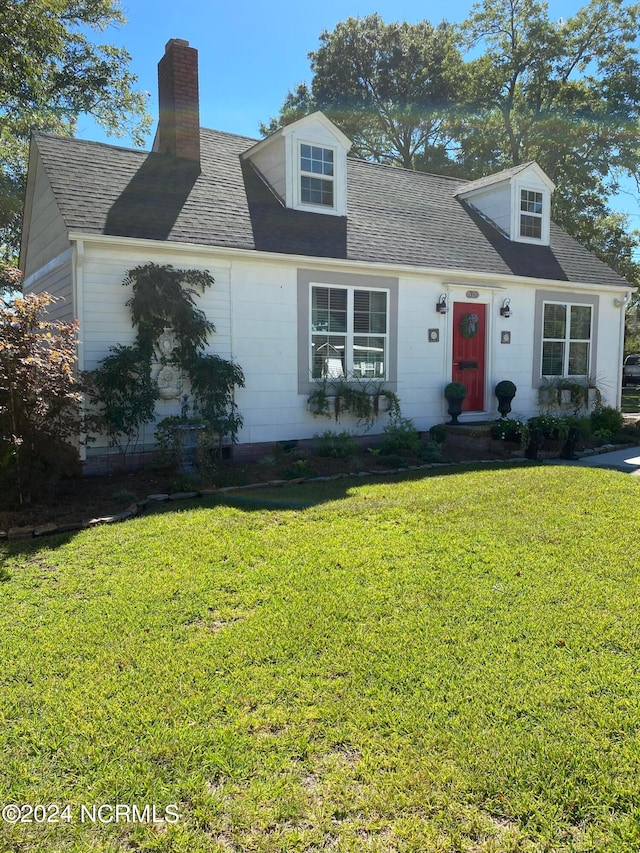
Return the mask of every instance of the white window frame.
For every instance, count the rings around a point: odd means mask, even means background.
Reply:
[[[566,300],[544,300],[542,304],[542,320],[540,362],[540,377],[551,379],[555,377],[566,378],[585,378],[591,375],[591,369],[593,349],[594,318],[595,314],[594,306],[588,303],[580,302],[573,302]],[[565,334],[563,338],[548,338],[544,336],[544,329],[545,311],[547,305],[565,306],[567,310],[565,321]],[[564,344],[563,366],[561,374],[543,374],[544,356],[544,342],[559,342]],[[589,338],[571,338],[571,311],[572,307],[589,308],[590,312]],[[570,347],[572,343],[584,343],[588,344],[587,374],[573,374],[568,373],[570,353]]]
[[[324,333],[313,329],[313,292],[314,288],[346,291],[347,297],[346,320],[347,332],[338,332],[326,331],[327,336],[344,337],[345,341],[345,373],[343,377],[336,375],[327,375],[327,379],[365,380],[370,379],[374,381],[388,381],[390,372],[389,358],[390,332],[391,292],[386,288],[369,287],[363,284],[357,286],[337,284],[329,284],[321,282],[311,282],[309,286],[309,313],[308,317],[309,339],[309,365],[311,378],[313,376],[314,354],[314,335]],[[371,293],[376,292],[385,294],[385,323],[386,331],[382,333],[377,332],[363,333],[354,331],[355,297],[356,290]],[[354,375],[354,341],[355,337],[375,337],[384,339],[384,373],[371,376],[365,376],[359,377]]]
[[[545,205],[546,203],[545,194],[542,190],[530,187],[521,187],[519,188],[518,201],[518,232],[521,239],[534,242],[542,242],[544,237],[545,227],[544,229]],[[541,208],[540,213],[522,209],[523,199],[523,194],[530,193],[540,197],[540,202]],[[523,233],[523,217],[526,216],[539,220],[540,235],[537,237]],[[529,203],[529,199],[525,200]]]
[[[338,169],[338,151],[337,147],[323,143],[315,142],[305,139],[298,139],[296,149],[296,183],[297,205],[302,209],[320,212],[333,212],[337,211],[338,201],[337,197],[338,189],[337,175]],[[302,169],[302,145],[333,152],[333,174],[329,176],[323,174],[306,171]],[[330,181],[332,184],[333,205],[328,205],[302,201],[302,177]]]

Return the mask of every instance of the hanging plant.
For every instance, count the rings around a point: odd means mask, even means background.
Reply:
[[[479,328],[479,316],[475,313],[467,313],[462,316],[460,324],[460,332],[462,336],[467,339],[473,338],[477,335]]]

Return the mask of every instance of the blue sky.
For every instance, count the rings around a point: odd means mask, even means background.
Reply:
[[[149,92],[148,112],[157,120],[157,63],[164,52],[165,43],[171,38],[184,38],[199,51],[201,125],[206,127],[259,138],[259,124],[277,113],[287,91],[311,76],[307,54],[318,47],[318,38],[323,29],[332,30],[340,20],[378,12],[385,21],[402,20],[413,22],[427,18],[435,24],[445,17],[452,22],[464,21],[472,6],[471,0],[450,0],[445,4],[410,0],[317,0],[303,4],[283,0],[234,2],[230,0],[181,0],[173,3],[144,0],[121,0],[128,23],[118,29],[109,29],[95,39],[126,47],[132,57],[131,70],[138,76],[139,88]],[[631,225],[640,228],[640,206],[637,191],[630,185],[614,200],[615,209],[632,214]],[[77,135],[83,138],[129,145],[129,140],[108,139],[90,118],[81,118]],[[587,0],[551,0],[549,7],[553,17],[571,17]]]

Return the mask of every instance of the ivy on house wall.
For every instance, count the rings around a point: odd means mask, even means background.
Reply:
[[[234,389],[244,385],[243,370],[234,363],[204,351],[209,339],[216,327],[196,304],[196,299],[215,283],[209,271],[176,269],[171,265],[148,263],[128,271],[122,284],[131,288],[132,294],[126,305],[130,309],[133,326],[137,329],[136,342],[130,346],[115,345],[99,367],[89,375],[91,384],[90,398],[94,409],[94,425],[96,430],[107,435],[112,446],[118,446],[123,453],[135,444],[141,427],[155,418],[155,402],[160,395],[156,381],[152,379],[152,365],[158,340],[170,329],[177,343],[167,354],[161,350],[157,360],[161,365],[179,368],[190,381],[193,414],[210,430],[235,442],[243,421],[234,399]]]

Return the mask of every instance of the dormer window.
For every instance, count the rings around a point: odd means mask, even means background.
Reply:
[[[285,126],[250,148],[242,156],[244,160],[248,160],[283,205],[289,209],[318,214],[345,217],[347,213],[347,154],[351,146],[350,140],[328,119],[320,112],[315,112]]]
[[[539,166],[532,161],[468,183],[456,192],[456,196],[500,233],[508,239],[517,242],[548,246],[550,242],[550,220],[551,198],[555,185]]]
[[[304,143],[300,143],[300,197],[301,203],[321,206],[334,207],[334,150]]]
[[[525,238],[538,239],[542,239],[543,203],[543,194],[540,192],[522,189],[520,193],[520,236]]]

